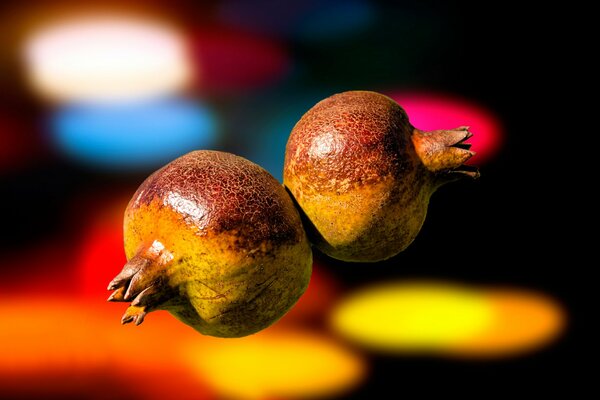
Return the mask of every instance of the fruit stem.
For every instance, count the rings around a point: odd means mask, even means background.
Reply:
[[[467,126],[463,126],[449,130],[422,131],[414,128],[412,139],[416,152],[426,169],[435,174],[437,183],[442,184],[464,177],[477,178],[480,176],[478,168],[468,165],[463,164],[476,153],[470,150],[471,145],[464,142],[474,135],[469,131]]]

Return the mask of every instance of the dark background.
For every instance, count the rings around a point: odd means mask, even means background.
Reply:
[[[567,13],[517,2],[491,2],[379,1],[370,4],[378,11],[372,22],[357,32],[334,39],[301,39],[281,33],[284,29],[260,29],[303,2],[293,1],[286,5],[273,5],[273,13],[263,13],[242,29],[256,30],[284,45],[293,65],[289,72],[274,82],[257,87],[225,90],[196,88],[193,92],[215,107],[224,125],[220,149],[241,154],[260,164],[275,163],[264,150],[251,147],[265,143],[246,134],[250,130],[260,139],[262,117],[294,103],[300,95],[323,97],[341,91],[355,89],[383,91],[402,89],[432,90],[466,97],[492,111],[501,120],[504,143],[495,156],[480,166],[482,177],[478,182],[459,182],[442,188],[433,196],[426,222],[417,240],[404,253],[378,265],[350,265],[316,256],[348,290],[368,283],[400,278],[423,277],[473,283],[509,285],[533,289],[549,294],[565,306],[569,318],[567,329],[555,344],[526,355],[491,361],[458,361],[431,357],[370,355],[371,371],[368,380],[345,398],[365,398],[381,392],[400,397],[409,392],[487,396],[491,394],[551,393],[568,385],[574,361],[574,333],[578,325],[574,298],[575,256],[569,253],[570,241],[574,240],[571,223],[578,211],[568,206],[569,194],[575,190],[569,175],[573,167],[566,161],[572,142],[566,135],[570,98],[564,90],[569,84],[571,57],[563,43],[572,23]],[[8,261],[36,251],[41,245],[60,238],[65,261],[75,253],[80,235],[95,208],[90,205],[115,193],[131,193],[150,171],[105,172],[64,158],[52,148],[44,119],[53,110],[30,91],[22,76],[17,44],[3,46],[1,107],[22,129],[18,139],[2,125],[3,157],[0,179],[3,235],[0,244],[0,254]],[[194,4],[181,1],[153,2],[148,8],[163,10],[192,32],[198,26],[220,26],[217,2]],[[45,271],[42,264],[15,271],[12,263],[0,263],[0,287],[9,288],[14,280],[26,285],[26,278]],[[5,3],[0,8],[1,20],[9,21],[19,7]]]

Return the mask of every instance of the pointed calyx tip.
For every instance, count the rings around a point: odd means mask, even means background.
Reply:
[[[107,299],[108,302],[121,302],[125,301],[124,296],[125,291],[125,287],[120,287],[116,289],[113,292]]]
[[[480,176],[478,168],[463,164],[476,153],[470,150],[471,144],[465,142],[474,135],[469,131],[467,126],[462,126],[457,128],[449,130],[422,131],[414,129],[412,139],[417,154],[427,169],[433,173],[446,174],[456,177],[465,176],[473,178],[477,178]]]

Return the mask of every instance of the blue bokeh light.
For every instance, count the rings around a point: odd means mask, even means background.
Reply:
[[[185,99],[169,98],[165,99],[127,103],[93,104],[74,104],[58,110],[51,119],[51,129],[56,147],[65,155],[80,162],[105,170],[144,170],[156,167],[192,150],[212,148],[216,145],[218,138],[217,120],[212,111],[205,105]]]
[[[310,0],[289,0],[284,2],[269,0],[226,0],[218,4],[217,12],[218,18],[226,24],[265,34],[287,37],[302,41],[338,40],[361,31],[371,25],[376,19],[378,10],[376,5],[366,0],[330,0],[326,1]]]
[[[307,14],[300,22],[294,32],[294,36],[300,40],[318,42],[324,40],[338,40],[365,30],[376,20],[377,10],[373,4],[363,0],[335,0],[326,2],[320,3],[320,7],[316,7]]]

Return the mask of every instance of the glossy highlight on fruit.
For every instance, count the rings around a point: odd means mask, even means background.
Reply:
[[[415,239],[424,221],[430,196],[441,185],[461,177],[477,178],[479,174],[476,168],[462,164],[475,154],[466,142],[472,135],[465,126],[449,130],[422,131],[412,126],[405,111],[389,97],[371,91],[350,91],[334,95],[318,103],[301,118],[292,131],[287,144],[284,168],[284,183],[305,215],[307,232],[314,245],[325,254],[344,261],[373,262],[384,260],[401,252]]]
[[[121,322],[140,324],[147,313],[157,309],[167,310],[177,318],[203,334],[222,337],[240,337],[260,331],[273,323],[295,304],[308,285],[312,264],[312,253],[297,210],[283,186],[263,169],[247,160],[232,154],[214,151],[194,151],[171,162],[147,178],[134,195],[126,209],[124,221],[124,244],[128,261],[121,272],[109,285],[108,290],[114,290],[108,301],[132,301]]]

